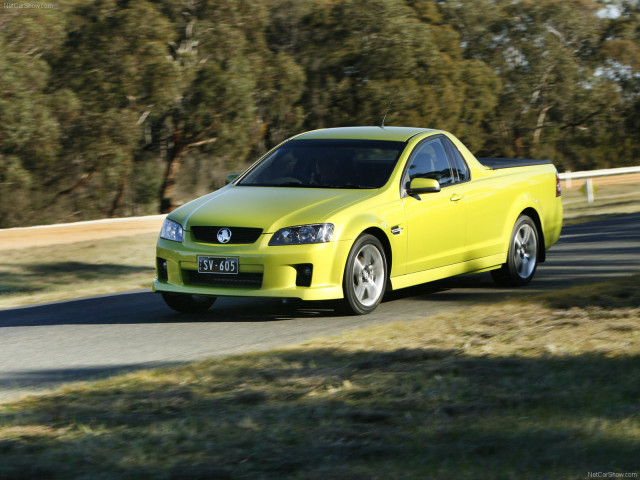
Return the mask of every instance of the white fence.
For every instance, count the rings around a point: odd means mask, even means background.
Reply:
[[[588,203],[592,203],[595,198],[592,179],[596,177],[610,176],[640,173],[640,166],[634,167],[627,167],[577,172],[572,172],[568,171],[564,173],[559,174],[560,179],[565,181],[567,188],[571,188],[573,179],[586,179],[585,184],[585,188],[587,200]]]

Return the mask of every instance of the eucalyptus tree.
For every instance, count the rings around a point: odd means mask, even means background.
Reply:
[[[71,122],[66,125],[67,130],[64,141],[67,188],[61,190],[60,194],[81,205],[86,215],[120,215],[127,190],[131,190],[137,155],[141,141],[141,125],[152,110],[163,110],[172,104],[179,91],[180,72],[167,57],[167,43],[173,39],[173,25],[149,2],[143,0],[132,2],[105,0],[78,4],[68,15],[66,37],[61,53],[52,61],[53,71],[52,87],[56,89],[70,88],[81,107]]]
[[[20,224],[30,220],[41,221],[45,219],[44,207],[48,202],[49,198],[43,186],[57,169],[61,150],[60,139],[60,115],[56,107],[60,96],[50,94],[48,90],[50,70],[47,60],[59,46],[64,37],[63,11],[44,12],[33,9],[22,9],[5,6],[0,13],[0,227]]]
[[[124,200],[128,196],[133,204],[151,199],[150,190],[155,189],[155,202],[164,213],[198,193],[186,192],[180,200],[176,185],[186,177],[217,183],[227,170],[242,166],[250,151],[265,149],[289,132],[288,125],[298,125],[303,114],[295,104],[304,78],[301,70],[285,55],[277,55],[267,49],[263,34],[268,17],[263,2],[249,0],[211,3],[173,0],[137,1],[98,0],[88,3],[80,3],[70,11],[62,53],[52,62],[54,77],[52,88],[71,91],[81,106],[72,122],[67,123],[64,147],[67,164],[64,174],[68,185],[59,194],[83,200],[85,207],[112,215],[121,214]],[[181,170],[185,159],[197,156],[198,162],[189,171]]]
[[[492,71],[481,62],[463,59],[458,34],[442,22],[438,10],[427,4],[397,0],[374,0],[366,2],[352,0],[298,1],[283,0],[270,3],[271,20],[267,36],[271,48],[288,53],[304,68],[306,80],[302,102],[306,116],[305,127],[312,128],[358,124],[380,124],[391,99],[397,91],[386,120],[386,125],[399,124],[436,127],[454,131],[473,144],[482,144],[477,132],[484,114],[496,105],[499,81]]]
[[[616,164],[637,165],[640,154],[640,4],[627,0],[614,3],[615,7],[606,18],[602,39],[600,74],[615,82],[618,86],[621,100],[616,115],[611,116],[607,125],[607,138],[600,139],[615,149],[612,156]]]
[[[171,59],[181,73],[180,91],[173,105],[149,116],[151,147],[160,149],[167,165],[161,192],[161,212],[169,211],[176,206],[176,185],[184,158],[195,148],[202,150],[197,170],[189,172],[189,176],[201,176],[219,186],[221,181],[229,170],[242,168],[250,152],[261,152],[283,139],[294,128],[300,124],[302,112],[296,105],[304,78],[302,71],[286,54],[275,54],[268,49],[264,37],[268,14],[262,2],[245,0],[227,3],[160,2],[162,10],[169,14],[180,11],[180,16],[173,19],[178,33],[170,47]]]
[[[492,139],[493,149],[488,142],[485,153],[513,156],[551,156],[567,166],[592,163],[598,159],[576,155],[565,147],[584,137],[587,130],[591,136],[598,134],[598,121],[608,115],[617,101],[617,90],[615,84],[598,73],[598,59],[603,21],[598,14],[602,6],[593,0],[517,0],[481,0],[482,6],[471,0],[442,1],[439,6],[445,17],[461,34],[465,56],[481,60],[490,66],[499,75],[503,85],[499,106],[487,127]]]

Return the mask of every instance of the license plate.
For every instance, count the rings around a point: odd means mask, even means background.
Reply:
[[[198,272],[201,273],[224,274],[231,274],[233,275],[238,274],[238,258],[228,257],[206,257],[198,256]]]

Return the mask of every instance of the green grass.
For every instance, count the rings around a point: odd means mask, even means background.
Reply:
[[[479,307],[420,320],[370,328],[275,351],[217,359],[181,367],[138,372],[0,406],[0,479],[203,479],[401,479],[431,478],[438,479],[584,479],[591,472],[640,473],[637,453],[640,448],[640,275],[496,305]]]
[[[3,260],[0,264],[0,308],[100,294],[150,287],[154,272],[155,246],[157,232],[140,235],[36,248],[8,250],[0,252]],[[565,191],[563,198],[565,224],[577,223],[627,213],[640,212],[640,190],[636,184],[598,187],[595,203],[587,204],[583,193],[577,190]]]

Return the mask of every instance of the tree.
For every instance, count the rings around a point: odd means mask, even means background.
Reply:
[[[611,157],[619,164],[636,165],[640,156],[640,6],[635,2],[624,1],[619,3],[618,8],[615,15],[605,21],[605,27],[602,35],[600,72],[602,76],[612,80],[618,87],[620,101],[615,112],[608,120],[605,131],[606,136],[598,140],[612,146],[614,153]]]
[[[81,110],[68,126],[65,144],[65,168],[61,175],[67,181],[67,187],[59,190],[59,197],[67,197],[73,194],[77,199],[111,216],[120,214],[127,189],[131,189],[132,175],[143,130],[141,126],[150,111],[166,109],[173,104],[179,90],[179,73],[167,56],[167,45],[173,38],[173,25],[155,9],[152,4],[143,0],[134,2],[107,0],[78,5],[72,12],[63,53],[53,62],[54,88],[71,88],[81,103]],[[93,188],[80,188],[86,186],[89,179]]]
[[[47,92],[50,73],[49,65],[45,59],[58,45],[62,37],[58,14],[47,16],[36,12],[5,8],[0,16],[0,95],[0,227],[13,226],[28,215],[43,221],[47,217],[42,213],[48,200],[47,194],[40,187],[48,178],[48,172],[54,169],[61,149],[59,124],[51,97]],[[50,35],[50,42],[39,41],[45,35]]]
[[[379,125],[395,91],[385,125],[401,124],[449,129],[480,155],[550,157],[562,169],[584,169],[637,163],[640,145],[640,5],[632,0],[343,0],[240,0],[232,2],[205,2],[186,0],[67,0],[53,9],[2,8],[0,19],[0,226],[167,211],[187,200],[221,186],[227,173],[244,169],[248,162],[302,129],[359,124]]]
[[[452,29],[440,23],[439,12],[426,3],[412,2],[410,6],[399,0],[377,0],[365,3],[348,0],[336,0],[320,2],[299,2],[281,1],[271,7],[272,20],[268,36],[271,47],[289,54],[304,68],[307,80],[302,100],[306,115],[305,128],[360,124],[379,124],[394,93],[398,90],[385,124],[404,124],[448,129],[467,137],[473,142],[482,142],[477,135],[478,124],[482,121],[482,111],[493,109],[499,83],[491,71],[480,63],[462,59],[458,36]],[[477,108],[472,112],[467,106],[467,100]]]
[[[442,9],[445,16],[463,35],[466,56],[482,60],[499,73],[503,86],[500,103],[489,129],[496,147],[484,150],[490,154],[498,153],[509,156],[556,156],[576,132],[584,128],[592,128],[594,119],[607,115],[616,99],[615,85],[597,74],[597,59],[601,22],[597,14],[600,5],[590,0],[570,0],[561,2],[550,0],[488,1],[479,9],[472,9],[469,2],[443,2]],[[478,25],[486,25],[486,30],[479,29]]]
[[[176,187],[184,158],[196,149],[203,151],[206,156],[204,175],[208,180],[220,182],[226,170],[240,168],[250,152],[259,152],[282,140],[289,131],[288,125],[299,125],[303,113],[293,105],[299,96],[300,87],[304,78],[301,71],[286,54],[275,55],[267,49],[263,34],[267,20],[267,12],[262,3],[248,0],[234,3],[202,4],[181,4],[182,17],[176,20],[179,34],[171,45],[172,60],[180,75],[180,90],[174,103],[163,110],[157,110],[150,115],[148,124],[152,131],[151,141],[146,147],[158,150],[164,159],[166,168],[160,196],[162,212],[167,212],[176,207]],[[163,9],[171,11],[171,6],[163,2]]]

